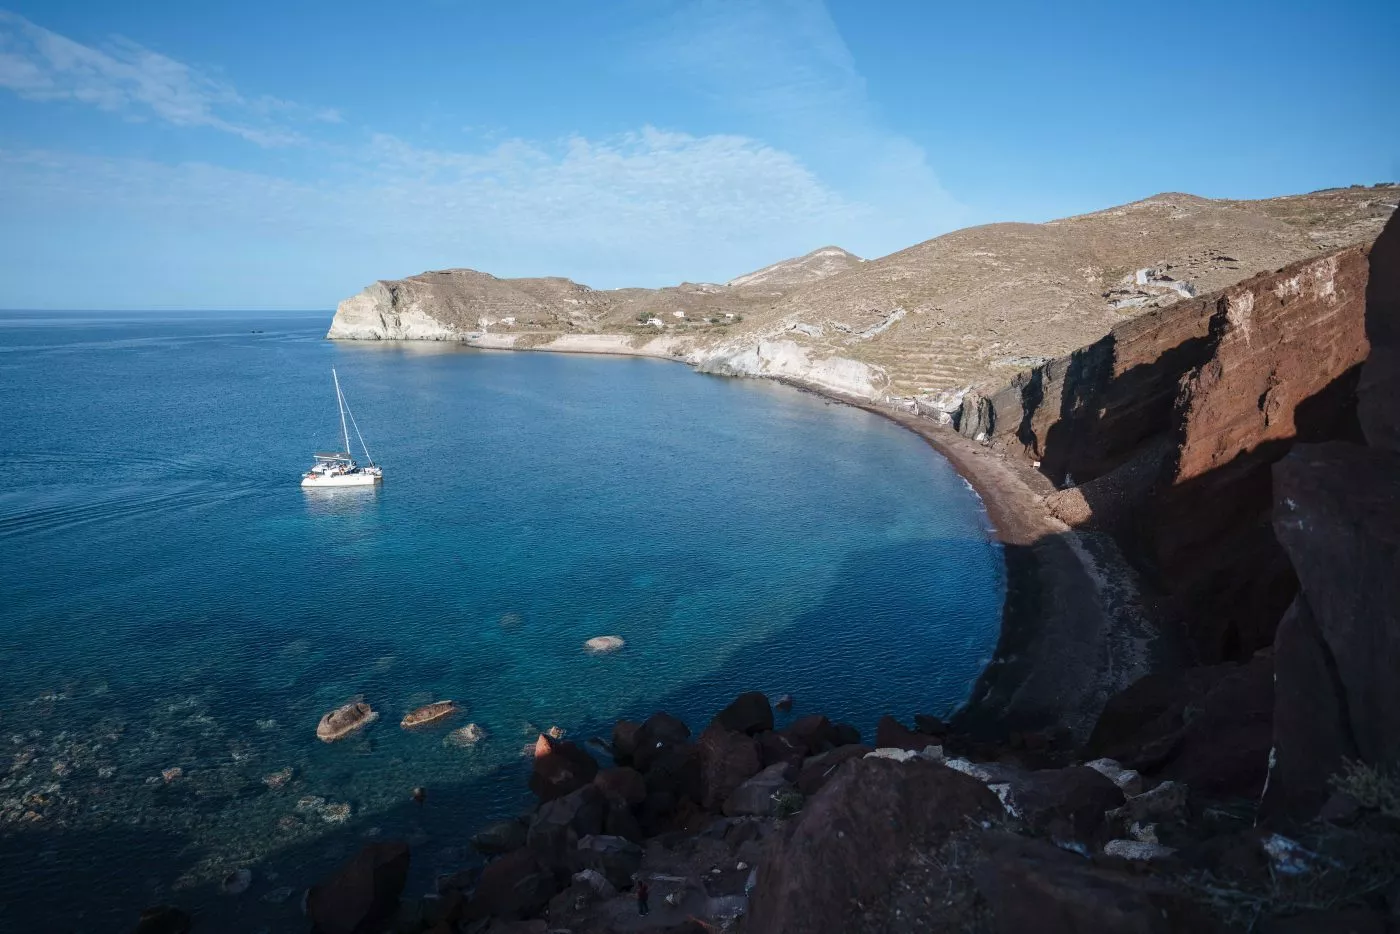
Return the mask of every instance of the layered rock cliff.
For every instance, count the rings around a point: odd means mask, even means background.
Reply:
[[[1061,489],[1048,500],[1053,513],[1074,527],[1113,533],[1148,581],[1173,598],[1173,607],[1204,662],[1240,658],[1266,645],[1295,588],[1291,569],[1270,528],[1271,493],[1270,466],[1294,443],[1356,436],[1355,389],[1360,363],[1366,358],[1365,303],[1369,246],[1355,246],[1258,276],[1220,292],[1145,314],[1081,349],[1026,372],[1000,391],[966,400],[959,420],[965,433],[984,436],[1002,450],[1033,461]]]

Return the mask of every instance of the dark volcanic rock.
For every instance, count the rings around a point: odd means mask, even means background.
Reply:
[[[855,726],[847,723],[834,723],[831,729],[831,741],[833,746],[843,746],[859,744],[863,741],[860,732]]]
[[[848,760],[862,758],[874,748],[860,743],[842,746],[804,760],[797,781],[798,790],[805,796],[810,797],[814,795],[834,776],[841,765]]]
[[[1099,868],[1082,858],[1045,843],[1005,834],[988,835],[993,844],[991,857],[972,870],[973,879],[991,914],[991,929],[999,934],[1086,934],[1090,932],[1131,932],[1135,934],[1173,934],[1180,931],[1209,932],[1220,928],[1172,889],[1148,877]]]
[[[794,739],[785,732],[770,732],[762,734],[758,737],[761,764],[764,768],[779,763],[786,763],[796,768],[809,754],[807,745]]]
[[[804,748],[806,756],[816,755],[837,745],[838,732],[824,715],[812,714],[796,720],[779,733]]]
[[[1290,679],[1277,687],[1285,697],[1288,725],[1302,727],[1307,735],[1281,736],[1289,764],[1309,760],[1303,772],[1291,766],[1280,773],[1276,800],[1316,801],[1316,776],[1341,768],[1335,757],[1352,746],[1363,761],[1386,765],[1400,760],[1400,596],[1400,453],[1339,443],[1299,445],[1275,467],[1277,506],[1274,528],[1295,567],[1310,616],[1316,625],[1313,647],[1323,649],[1322,659],[1332,677],[1299,684],[1310,672],[1287,670]],[[1298,722],[1299,706],[1313,705],[1323,711],[1335,708],[1346,743],[1319,734],[1329,716],[1321,715],[1313,722]]]
[[[780,762],[765,768],[739,786],[723,803],[723,813],[728,816],[770,816],[777,807],[772,795],[790,786],[797,769],[787,763]]]
[[[1400,212],[1395,212],[1371,248],[1366,296],[1366,333],[1371,346],[1370,355],[1362,369],[1358,389],[1358,414],[1366,441],[1372,447],[1400,453]]]
[[[672,795],[677,802],[684,797],[697,802],[703,794],[702,773],[702,754],[698,746],[690,742],[666,747],[660,751],[644,776],[649,798],[655,792],[664,792]]]
[[[311,887],[306,898],[306,912],[317,934],[377,934],[394,914],[407,878],[410,857],[408,845],[400,842],[368,844],[328,879]]]
[[[885,714],[877,723],[876,748],[897,748],[919,752],[931,745],[939,745],[938,741],[927,734],[910,730],[893,717]]]
[[[917,731],[936,737],[942,737],[947,734],[948,730],[947,724],[940,718],[929,714],[916,714],[914,718]]]
[[[603,830],[609,806],[602,792],[596,786],[589,784],[567,795],[542,804],[532,817],[526,836],[526,844],[540,864],[553,871],[562,880],[576,871],[575,854],[579,840],[586,836],[600,834]]]
[[[192,928],[192,917],[180,909],[170,906],[156,906],[143,911],[132,934],[187,934]]]
[[[1026,773],[1011,784],[1009,794],[1012,806],[1029,829],[1057,841],[1100,842],[1106,835],[1105,813],[1124,804],[1124,795],[1115,783],[1092,768],[1076,767]]]
[[[1143,773],[1184,782],[1197,792],[1222,796],[1257,796],[1263,787],[1272,740],[1273,666],[1271,657],[1263,653],[1242,666],[1230,663],[1146,676],[1109,700],[1088,742],[1088,756],[1112,758]]]
[[[590,783],[598,771],[598,764],[587,751],[572,742],[551,739],[541,733],[536,743],[533,770],[529,783],[532,791],[543,801],[549,801],[570,793]]]
[[[578,842],[578,861],[581,869],[590,869],[599,873],[618,889],[626,889],[632,885],[633,876],[641,867],[643,852],[641,847],[623,837],[606,835],[590,835]]]
[[[970,821],[989,820],[1003,813],[997,799],[982,783],[933,762],[897,763],[877,758],[848,761],[821,792],[807,802],[802,812],[788,824],[760,864],[745,929],[772,934],[834,934],[857,929],[863,903],[868,904],[886,894],[891,876],[910,858],[910,848],[935,845]]]
[[[503,820],[487,825],[471,837],[470,842],[473,848],[484,855],[497,855],[506,853],[525,845],[526,839],[526,825],[518,820]]]
[[[632,721],[620,720],[614,726],[612,737],[612,745],[614,758],[617,763],[624,764],[631,762],[636,749],[637,735],[642,725]]]
[[[647,788],[645,779],[637,770],[627,767],[617,767],[601,770],[593,779],[594,785],[599,788],[610,801],[618,801],[629,806],[639,805],[646,798]]]
[[[539,863],[530,850],[521,849],[494,860],[485,867],[466,912],[469,918],[478,919],[490,917],[507,920],[528,917],[543,911],[558,888],[553,873]]]
[[[1344,759],[1357,759],[1346,711],[1344,691],[1335,671],[1335,664],[1305,596],[1300,593],[1280,623],[1274,647],[1276,679],[1273,735],[1275,759],[1262,808],[1266,814],[1285,814],[1303,818],[1316,815],[1330,796],[1329,779]]]
[[[684,722],[664,712],[657,712],[647,719],[635,733],[632,754],[633,765],[642,772],[647,771],[653,760],[667,748],[683,743],[690,737],[691,732]]]
[[[773,712],[767,696],[760,692],[746,692],[738,697],[715,716],[711,723],[730,731],[753,735],[772,730],[774,726]]]
[[[701,797],[698,803],[707,810],[717,810],[733,791],[761,769],[758,741],[744,734],[728,730],[716,722],[706,729],[699,739],[701,774]]]

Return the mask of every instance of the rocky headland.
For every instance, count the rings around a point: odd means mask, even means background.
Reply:
[[[764,341],[787,342],[824,367],[788,378],[901,421],[941,449],[981,493],[1007,553],[1009,584],[1002,644],[968,704],[949,722],[902,710],[867,737],[796,702],[743,693],[699,732],[666,713],[617,724],[610,738],[583,745],[541,734],[534,744],[530,813],[481,829],[470,858],[426,895],[405,892],[410,845],[375,841],[306,895],[311,926],[321,932],[886,931],[1391,931],[1400,920],[1400,617],[1400,222],[1390,219],[1394,190],[1381,187],[1241,204],[1170,195],[1083,218],[998,233],[1012,252],[974,257],[965,231],[912,249],[925,258],[948,252],[958,264],[1006,262],[1008,283],[1044,255],[1014,248],[1079,234],[1093,308],[1055,291],[1059,320],[1026,291],[967,294],[958,308],[998,307],[1010,346],[1020,362],[1004,373],[989,353],[947,380],[924,368],[928,392],[902,393],[902,370],[863,355],[912,327],[936,312],[917,294],[885,328],[831,355],[832,321],[811,314],[813,296],[866,295],[879,308],[899,262],[807,258],[792,279],[677,288],[688,322],[615,335],[628,352],[659,353],[725,371],[694,354],[762,355]],[[331,336],[452,339],[488,346],[597,350],[613,314],[652,321],[673,292],[607,299],[564,280],[530,280],[536,318],[433,303],[431,275],[374,287],[342,306]],[[822,306],[849,328],[836,343],[871,328],[833,298]],[[502,281],[465,271],[442,274],[442,289],[461,277],[492,293]],[[852,393],[852,368],[882,366],[883,377]],[[723,302],[759,286],[771,291],[745,312]],[[1157,257],[1178,223],[1183,253]],[[1105,257],[1152,241],[1117,268]],[[650,914],[638,914],[639,882],[650,888]],[[797,328],[771,333],[805,301]],[[1058,350],[1047,328],[1073,343]]]

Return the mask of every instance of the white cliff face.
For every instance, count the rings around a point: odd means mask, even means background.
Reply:
[[[358,294],[341,302],[327,335],[331,339],[364,340],[455,340],[465,336],[443,324],[415,302],[400,306],[384,282],[376,282]]]
[[[697,353],[690,360],[699,371],[721,375],[785,379],[872,401],[882,398],[889,379],[879,367],[836,356],[812,360],[808,349],[791,340],[761,340],[754,344],[737,348],[725,348]]]

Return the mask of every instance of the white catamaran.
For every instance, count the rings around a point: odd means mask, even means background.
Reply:
[[[314,454],[315,464],[301,479],[301,487],[331,487],[372,486],[382,481],[382,469],[375,465],[342,392],[336,372],[332,370],[340,414],[344,451]],[[349,425],[354,427],[368,463],[367,467],[358,465],[350,453],[346,416],[349,415]]]

